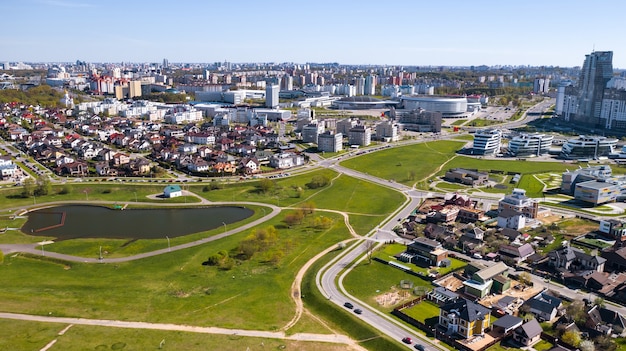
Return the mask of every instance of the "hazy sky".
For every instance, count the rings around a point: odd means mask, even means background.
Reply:
[[[3,0],[0,4],[0,62],[11,61],[37,62],[41,61],[136,62],[161,62],[165,57],[171,62],[335,62],[346,64],[429,65],[524,65],[581,66],[586,54],[595,51],[612,50],[614,68],[626,68],[626,0],[530,0],[520,1],[498,0],[390,0],[326,0],[308,1],[286,0],[109,0],[103,1],[81,0]]]

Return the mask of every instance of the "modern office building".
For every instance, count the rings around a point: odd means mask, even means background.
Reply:
[[[561,191],[562,192],[569,195],[573,195],[575,190],[576,184],[588,181],[606,180],[612,177],[612,170],[610,166],[606,165],[601,165],[599,166],[589,166],[585,168],[581,168],[571,171],[567,171],[562,174]]]
[[[477,155],[494,155],[500,153],[502,134],[501,130],[497,129],[486,129],[478,131],[474,134],[474,139],[473,143],[472,154]]]
[[[343,136],[341,133],[335,133],[331,131],[327,131],[323,133],[318,135],[318,151],[325,152],[340,152],[343,148],[342,142]]]
[[[540,156],[541,155],[548,154],[554,137],[550,135],[536,133],[530,134],[525,133],[514,137],[509,141],[508,148],[508,152],[511,156],[518,157]]]
[[[279,103],[279,98],[280,86],[276,84],[271,84],[266,86],[266,99],[265,106],[269,108],[274,108],[278,107]]]
[[[567,159],[596,159],[600,157],[607,157],[615,152],[615,147],[618,141],[617,139],[598,136],[586,136],[582,135],[577,138],[570,139],[562,146],[561,157]]]

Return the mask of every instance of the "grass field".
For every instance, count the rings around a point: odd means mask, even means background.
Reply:
[[[55,339],[56,343],[48,350],[80,351],[89,350],[219,350],[231,351],[265,349],[270,350],[283,349],[287,350],[334,351],[345,350],[346,345],[317,342],[306,342],[276,339],[245,337],[234,335],[208,334],[188,332],[140,329],[133,329],[93,326],[73,325],[62,335],[57,334],[67,328],[68,324],[54,323],[47,323],[7,320],[0,320],[0,350],[39,350]]]
[[[394,256],[405,251],[406,251],[406,245],[400,244],[390,244],[382,247],[382,250],[377,251],[374,256],[389,262],[391,261],[399,263],[397,259],[396,260]],[[443,267],[433,268],[442,276],[466,266],[466,262],[453,258],[449,258],[452,264],[448,267]],[[430,269],[428,267],[424,267],[418,266],[414,264],[404,263],[400,263],[411,268],[411,271],[422,274],[427,275]]]
[[[228,252],[236,248],[238,244],[249,233],[242,233],[205,245],[128,263],[99,265],[95,264],[69,263],[24,255],[13,255],[6,257],[0,271],[5,281],[10,283],[0,293],[2,310],[40,315],[69,316],[91,318],[132,320],[251,329],[274,330],[285,324],[292,316],[293,304],[289,296],[289,288],[296,271],[313,255],[347,237],[348,233],[337,215],[328,214],[337,224],[328,230],[310,230],[305,224],[291,229],[279,228],[280,246],[284,256],[278,264],[270,264],[262,253],[249,260],[241,261],[229,270],[201,265],[207,258],[221,250]],[[280,228],[280,217],[268,223]],[[279,314],[274,311],[286,311]]]
[[[353,169],[373,175],[383,179],[393,180],[407,185],[411,185],[417,181],[429,177],[441,164],[443,160],[447,160],[455,155],[455,153],[464,143],[460,141],[435,141],[388,149],[374,153],[367,154],[341,162],[341,165]]]
[[[402,312],[423,323],[426,323],[427,320],[438,317],[440,312],[439,306],[427,300],[425,300],[412,307],[407,308],[402,310]]]

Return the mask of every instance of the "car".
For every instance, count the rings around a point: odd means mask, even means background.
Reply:
[[[358,314],[362,314],[362,310],[360,309],[356,309],[355,308],[354,313]]]
[[[353,305],[351,303],[347,302],[345,302],[344,304],[344,308],[345,307],[349,309],[352,309],[353,307]]]
[[[425,351],[425,349],[423,345],[419,344],[415,344],[414,347],[416,349],[420,351]]]
[[[402,339],[402,343],[403,342],[406,344],[412,344],[412,339],[410,337],[406,337]]]

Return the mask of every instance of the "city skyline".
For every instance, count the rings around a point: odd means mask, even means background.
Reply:
[[[161,62],[165,57],[171,62],[337,62],[341,64],[368,65],[442,66],[501,65],[559,66],[564,67],[581,66],[586,54],[592,51],[614,51],[613,66],[617,69],[626,68],[626,39],[619,34],[626,32],[626,23],[606,16],[625,12],[626,2],[598,1],[591,6],[581,0],[568,1],[566,5],[533,0],[512,4],[489,0],[468,2],[458,1],[424,3],[406,0],[396,1],[389,4],[367,0],[356,3],[346,3],[321,0],[309,7],[284,0],[265,1],[213,2],[192,1],[183,5],[160,0],[124,2],[115,0],[104,3],[85,0],[10,0],[3,5],[5,30],[0,33],[0,62],[72,62],[78,60],[93,62]]]

